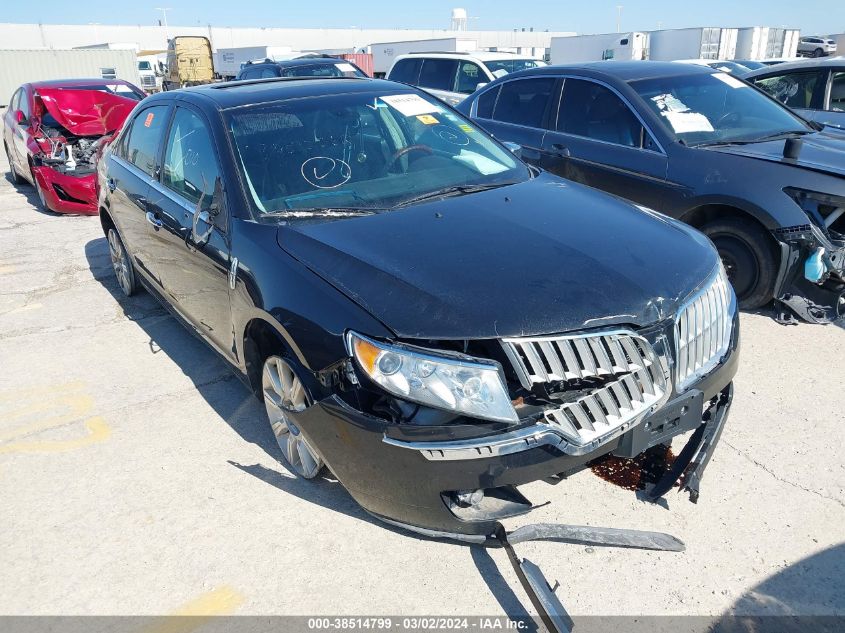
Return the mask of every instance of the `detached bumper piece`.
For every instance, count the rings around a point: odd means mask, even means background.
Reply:
[[[523,542],[545,540],[576,544],[664,551],[681,552],[685,549],[683,542],[668,534],[656,532],[550,524],[529,525],[508,533],[501,524],[497,524],[495,539],[505,549],[509,560],[522,586],[549,633],[570,633],[573,628],[573,622],[539,567],[528,559],[520,560],[512,545]]]

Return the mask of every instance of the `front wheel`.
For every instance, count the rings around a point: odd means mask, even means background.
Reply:
[[[734,288],[740,307],[744,309],[757,309],[772,301],[777,272],[776,257],[769,237],[764,229],[750,220],[735,217],[719,219],[704,225],[701,229],[713,242],[717,249],[730,281]]]
[[[312,479],[318,475],[324,464],[319,454],[309,442],[291,417],[289,413],[301,412],[308,408],[311,403],[305,387],[290,363],[280,356],[272,355],[265,360],[262,372],[262,393],[268,417],[278,444],[290,468],[300,476],[307,479]]]
[[[821,57],[825,54],[824,53],[823,49],[819,48],[816,48],[813,54],[813,57],[817,58]]]

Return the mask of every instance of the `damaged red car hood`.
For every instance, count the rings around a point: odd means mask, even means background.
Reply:
[[[118,129],[138,102],[134,100],[96,90],[57,88],[40,88],[36,91],[48,112],[55,118],[57,122],[73,134],[79,136],[102,136]]]

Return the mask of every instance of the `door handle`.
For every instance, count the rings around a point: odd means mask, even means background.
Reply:
[[[567,158],[571,156],[569,149],[563,144],[559,143],[552,144],[552,148],[557,155],[561,157]]]
[[[112,178],[108,178],[107,181],[107,186],[110,192],[114,192],[117,186],[116,181]]]
[[[146,220],[157,229],[163,227],[163,222],[152,212],[146,212]]]

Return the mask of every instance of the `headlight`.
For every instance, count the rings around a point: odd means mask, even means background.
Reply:
[[[509,422],[517,422],[518,418],[508,394],[502,370],[498,364],[480,359],[467,360],[414,351],[407,348],[378,342],[353,332],[347,332],[347,349],[359,367],[374,382],[393,395],[428,406],[462,413],[472,417]]]

